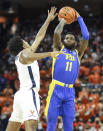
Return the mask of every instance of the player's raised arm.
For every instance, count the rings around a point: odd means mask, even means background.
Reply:
[[[33,43],[31,47],[31,49],[34,53],[36,51],[41,41],[43,40],[48,27],[51,21],[53,21],[57,15],[56,10],[58,8],[52,7],[51,8],[50,12],[48,9],[48,16],[45,22],[37,34],[37,35],[34,42]]]
[[[82,17],[81,17],[77,11],[76,12],[77,16],[77,20],[80,25],[81,31],[83,38],[84,39],[80,40],[80,44],[77,48],[79,57],[81,59],[88,45],[89,37],[89,33],[87,28]]]
[[[58,25],[56,27],[54,32],[53,41],[53,47],[54,45],[53,50],[60,50],[62,46],[61,38],[61,34],[63,30],[64,26],[66,23],[66,22],[63,18],[61,19],[60,20],[60,21]]]
[[[41,53],[43,54],[39,53],[35,53],[35,52],[38,47],[40,43],[43,39],[45,35],[47,28],[48,27],[50,22],[53,21],[56,16],[57,16],[56,9],[55,7],[52,7],[50,11],[48,11],[48,16],[45,22],[37,34],[36,38],[35,39],[35,40],[30,48],[25,48],[22,52],[20,58],[20,62],[24,64],[28,64],[34,62],[32,61],[37,60],[50,56],[51,56],[52,58],[51,53]],[[25,46],[25,41],[23,41],[23,42]],[[27,43],[26,44],[27,46]]]

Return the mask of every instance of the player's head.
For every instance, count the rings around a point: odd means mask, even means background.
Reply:
[[[16,36],[12,38],[11,38],[8,43],[8,49],[10,53],[14,56],[19,55],[17,54],[25,48],[29,47],[28,43],[23,40],[22,40],[20,36]]]
[[[69,49],[75,49],[75,48],[77,45],[77,38],[75,34],[71,32],[70,32],[66,34],[64,38],[64,42],[63,42],[65,47]]]

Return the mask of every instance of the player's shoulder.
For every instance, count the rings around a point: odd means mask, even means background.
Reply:
[[[31,50],[30,49],[32,48],[28,48],[24,49],[20,52],[19,57],[19,59],[20,63],[24,64],[28,64],[28,60],[29,62],[28,57],[29,55],[30,57]]]

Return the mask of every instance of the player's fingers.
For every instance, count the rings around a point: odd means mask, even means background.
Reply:
[[[55,8],[55,6],[53,6],[52,9],[53,11]]]
[[[52,55],[52,57],[57,59],[58,58],[57,55],[59,54],[55,53],[56,54]]]
[[[49,15],[49,11],[48,9],[48,13]]]
[[[64,51],[60,51],[59,54],[66,54],[66,52]]]
[[[51,13],[53,11],[53,7],[51,7]]]
[[[54,11],[55,10],[56,13],[57,8],[55,7]]]
[[[58,59],[58,57],[56,56],[53,58]]]
[[[55,6],[53,6],[53,10],[55,11]]]
[[[58,17],[58,20],[61,21],[61,19],[62,18]]]
[[[22,39],[23,43],[28,44],[28,42]]]
[[[67,22],[67,24],[71,24],[73,22]]]
[[[57,12],[55,15],[55,18],[58,14]]]
[[[54,9],[54,14],[56,12],[57,8],[55,6]]]
[[[25,44],[26,41],[22,39],[22,40]]]
[[[53,8],[52,6],[52,10],[55,14],[56,10],[55,5]]]

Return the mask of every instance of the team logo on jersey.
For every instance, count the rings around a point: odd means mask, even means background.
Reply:
[[[66,54],[66,59],[68,59],[72,61],[75,61],[75,57],[74,56],[70,54]]]
[[[30,110],[30,111],[33,116],[35,111],[34,110]]]
[[[27,117],[35,117],[34,113],[36,112],[34,110],[30,110],[30,114],[32,114]]]

